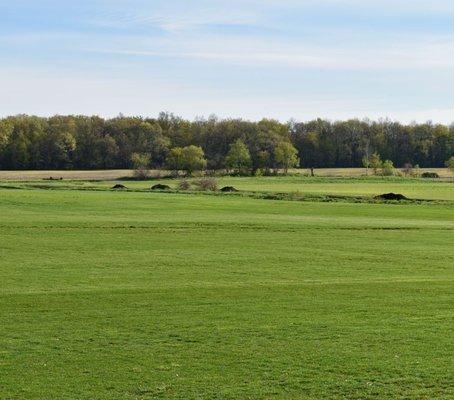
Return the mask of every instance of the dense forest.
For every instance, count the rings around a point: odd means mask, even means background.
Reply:
[[[20,115],[0,119],[0,169],[9,170],[34,169],[115,169],[132,168],[135,154],[146,155],[152,167],[167,167],[170,161],[181,155],[181,149],[190,146],[202,149],[205,165],[209,169],[226,168],[232,149],[238,152],[249,152],[251,169],[286,167],[282,162],[282,152],[295,150],[294,164],[304,167],[359,167],[363,165],[363,158],[375,153],[401,167],[409,163],[423,167],[443,167],[447,159],[454,155],[454,127],[430,123],[405,125],[387,120],[377,122],[364,120],[332,121],[318,119],[308,122],[295,122],[283,123],[266,119],[256,122],[234,119],[221,120],[214,117],[189,121],[167,113],[161,113],[158,118],[120,117],[106,120],[97,116],[56,116],[48,118]]]

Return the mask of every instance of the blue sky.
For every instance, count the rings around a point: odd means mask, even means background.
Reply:
[[[450,0],[190,0],[80,0],[76,1],[34,0],[0,1],[0,115],[26,113],[42,115],[63,114],[96,114],[108,117],[120,114],[153,116],[162,111],[170,111],[187,118],[216,114],[221,117],[239,117],[256,120],[265,117],[304,120],[320,117],[332,119],[359,118],[390,118],[405,122],[430,120],[447,123],[454,121],[454,1]]]

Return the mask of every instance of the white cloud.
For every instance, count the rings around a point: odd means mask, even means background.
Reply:
[[[100,13],[93,19],[94,23],[108,26],[129,27],[145,25],[158,27],[171,32],[191,29],[195,27],[216,24],[237,24],[266,26],[284,24],[278,17],[285,13],[292,13],[303,16],[311,10],[317,10],[328,16],[333,12],[341,11],[354,15],[360,15],[369,17],[399,15],[403,17],[418,15],[422,17],[433,14],[443,16],[454,13],[454,3],[450,0],[379,0],[210,0],[194,0],[190,2],[178,0],[168,1],[142,1],[134,0],[130,2],[111,2],[108,13]]]
[[[427,37],[418,41],[404,37],[399,41],[395,38],[385,41],[373,41],[369,43],[347,43],[315,44],[303,41],[277,40],[238,37],[240,38],[220,38],[213,40],[209,38],[197,40],[189,38],[176,41],[144,38],[115,46],[108,46],[99,50],[93,47],[92,51],[121,55],[127,57],[136,56],[198,59],[204,61],[255,67],[266,66],[304,68],[309,68],[365,70],[398,70],[405,69],[409,70],[425,68],[436,69],[454,67],[454,38],[448,37]]]

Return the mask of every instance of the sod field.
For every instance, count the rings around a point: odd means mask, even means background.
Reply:
[[[454,182],[396,178],[336,178],[277,177],[273,178],[221,178],[220,186],[230,184],[245,192],[300,192],[312,196],[297,201],[260,199],[238,194],[165,193],[148,191],[155,182],[121,181],[128,189],[124,191],[111,191],[112,181],[40,181],[14,180],[0,181],[0,399],[100,399],[447,399],[454,397]],[[425,201],[373,202],[371,196],[392,191]],[[338,201],[326,201],[325,194],[346,196]],[[349,196],[364,196],[364,202],[349,201]],[[177,180],[159,180],[175,189]]]
[[[412,199],[454,201],[454,176],[449,176],[443,179],[422,179],[398,177],[360,177],[350,176],[310,177],[299,175],[292,176],[264,177],[226,177],[216,178],[219,188],[226,186],[233,186],[242,192],[267,193],[292,193],[317,197],[329,195],[350,197],[355,196],[371,197],[390,192],[400,193]],[[0,180],[0,188],[26,188],[94,190],[110,190],[116,183],[125,185],[127,189],[135,191],[149,191],[152,186],[159,183],[167,185],[173,190],[177,190],[179,184],[183,178],[177,179],[163,178],[144,181],[136,181],[126,178],[121,180],[115,179],[88,180],[72,179],[66,179],[60,180],[52,180],[38,179],[28,180],[18,179]],[[191,178],[187,180],[193,184],[200,178]],[[58,177],[63,173],[57,172],[52,175]]]

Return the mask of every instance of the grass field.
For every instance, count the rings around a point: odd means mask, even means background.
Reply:
[[[319,196],[326,195],[361,196],[366,196],[370,197],[390,192],[401,193],[412,199],[443,200],[454,201],[454,181],[447,180],[417,179],[394,177],[325,177],[282,176],[278,177],[225,177],[218,179],[220,187],[225,186],[233,186],[242,191],[263,192],[286,192],[299,193],[303,195]],[[16,180],[0,181],[0,186],[7,187],[26,187],[30,188],[37,187],[81,189],[109,189],[117,182],[123,184],[132,190],[149,190],[152,185],[159,183],[169,185],[173,190],[178,187],[179,179],[155,179],[147,181],[133,181],[129,180],[115,181],[108,180],[94,181],[68,180],[58,181],[26,180]]]
[[[114,180],[124,178],[130,178],[134,175],[132,170],[102,170],[74,171],[69,170],[65,171],[0,171],[0,180],[35,180],[46,179],[50,177],[58,178],[60,177],[71,180]],[[366,171],[362,168],[326,168],[315,170],[316,175],[322,177],[360,177],[365,175]],[[421,170],[425,172],[435,172],[439,174],[441,178],[454,178],[454,174],[445,168],[430,168]],[[289,173],[300,175],[310,174],[308,169],[292,169]],[[170,171],[151,171],[155,175],[169,175]]]
[[[3,182],[0,195],[0,399],[122,399],[454,399],[454,195],[452,183],[414,180],[347,179],[314,181],[290,178],[231,178],[223,180],[245,190],[307,191],[369,195],[393,190],[416,197],[445,201],[440,203],[406,204],[329,203],[261,200],[238,196],[216,196],[78,189],[107,189],[113,182],[51,182],[55,190],[39,190],[34,183]],[[151,182],[125,182],[134,189],[146,189]]]

